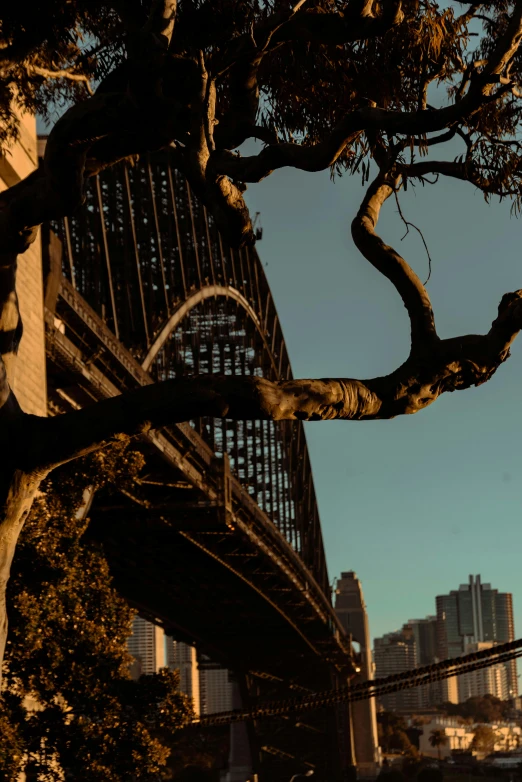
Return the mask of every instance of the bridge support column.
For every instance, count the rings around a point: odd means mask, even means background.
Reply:
[[[23,410],[27,413],[43,416],[47,416],[46,370],[43,285],[41,241],[39,236],[24,254],[18,257],[17,288],[20,313],[23,325],[23,336],[16,360],[12,362],[6,363],[9,382]],[[36,118],[25,113],[20,119],[20,138],[5,156],[0,156],[0,192],[14,185],[33,171],[38,164],[36,126]]]
[[[337,735],[337,744],[339,752],[340,765],[339,776],[342,782],[356,782],[357,778],[357,771],[354,734],[353,715],[352,707],[350,703],[341,703],[335,710],[335,716]],[[347,681],[338,676],[334,676],[335,687],[345,686]]]
[[[253,769],[252,757],[247,726],[245,722],[233,723],[230,728],[230,742],[229,765],[228,771],[225,778],[225,782],[245,782],[252,777]],[[238,682],[234,680],[232,694],[232,709],[241,709],[244,705],[241,696],[241,690]]]

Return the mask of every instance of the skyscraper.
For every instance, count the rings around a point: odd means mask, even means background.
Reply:
[[[335,610],[344,629],[360,647],[359,674],[354,684],[373,679],[373,671],[368,620],[361,584],[353,571],[343,572],[337,583],[335,602]],[[351,704],[355,761],[360,775],[373,774],[379,763],[379,752],[377,732],[375,698]]]
[[[489,694],[493,695],[501,700],[507,700],[509,696],[507,675],[508,675],[507,665],[502,664],[490,666],[463,674],[458,677],[459,700],[463,702],[472,697],[479,697]],[[495,644],[491,641],[467,644],[465,648],[465,654],[469,653],[478,652],[492,647]]]
[[[474,576],[470,575],[468,583],[460,585],[459,589],[436,597],[437,615],[437,635],[438,655],[441,660],[463,654],[469,645],[483,642],[502,643],[514,640],[514,628],[512,594],[499,592],[488,583],[482,583],[480,575]],[[516,660],[505,664],[508,697],[517,697],[518,691]],[[460,686],[459,700],[462,700],[465,693]]]
[[[437,616],[428,616],[423,619],[412,619],[407,622],[408,626],[411,627],[415,641],[417,650],[417,665],[422,666],[433,663],[437,657]]]
[[[132,634],[129,638],[127,645],[130,653],[134,659],[131,665],[131,676],[136,679],[143,675],[149,675],[157,672],[163,667],[169,667],[179,671],[180,677],[179,690],[192,698],[196,714],[200,714],[200,681],[195,648],[166,636],[162,628],[149,622],[141,617],[137,616],[133,619]]]
[[[412,630],[416,647],[416,657],[418,666],[423,666],[431,664],[437,661],[437,616],[429,616],[422,619],[410,619],[407,624]],[[418,687],[419,708],[427,708],[438,705],[442,702],[440,682],[434,682]]]
[[[399,631],[389,633],[374,640],[374,655],[375,669],[377,678],[385,677],[412,669],[417,666],[417,648],[413,628],[407,624]],[[392,711],[414,712],[421,707],[419,688],[413,688],[389,693],[378,698],[385,710]]]
[[[128,650],[135,660],[130,669],[132,675],[135,679],[144,674],[153,674],[166,665],[165,646],[165,636],[162,628],[149,622],[141,617],[135,616],[132,626],[132,634],[128,640]]]
[[[224,711],[228,711],[232,709],[233,687],[229,671],[216,664],[212,663],[208,658],[202,656],[199,668],[201,714],[210,714]]]
[[[169,668],[179,671],[180,681],[179,690],[192,698],[195,712],[198,716],[200,712],[200,678],[198,669],[196,648],[185,643],[176,641],[172,637],[167,637],[166,642],[167,654],[166,661]]]

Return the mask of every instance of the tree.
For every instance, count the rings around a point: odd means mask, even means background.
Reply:
[[[471,748],[480,752],[487,754],[493,752],[497,741],[497,736],[493,728],[489,725],[480,724],[475,727]]]
[[[459,704],[448,703],[444,705],[444,711],[449,715],[459,716],[465,719],[470,719],[476,723],[495,723],[503,721],[507,716],[512,708],[509,701],[502,701],[495,696],[487,693],[485,696],[476,696],[469,698],[464,702]]]
[[[407,731],[407,725],[403,717],[393,712],[388,712],[384,711],[379,713],[377,717],[378,721],[378,736],[380,745],[385,752],[399,751],[414,754],[416,750],[409,737]]]
[[[6,655],[5,691],[0,714],[0,778],[14,780],[23,764],[40,780],[62,779],[65,773],[66,778],[115,782],[126,779],[145,780],[157,779],[159,771],[164,769],[173,748],[177,757],[180,731],[193,717],[191,700],[179,692],[179,675],[167,669],[134,682],[130,679],[127,643],[133,612],[113,588],[103,553],[82,541],[87,522],[76,513],[87,485],[132,485],[132,479],[144,465],[140,454],[121,446],[59,469],[53,481],[47,480],[24,528],[9,587],[11,610],[11,633]],[[185,750],[185,762],[194,762],[194,751]]]
[[[16,130],[11,103],[39,109],[51,98],[73,102],[50,132],[42,167],[0,196],[0,350],[3,360],[0,378],[1,528],[0,581],[0,650],[7,635],[4,590],[19,533],[43,478],[59,465],[149,429],[206,415],[236,419],[372,420],[417,413],[444,393],[485,383],[509,355],[509,348],[522,324],[522,291],[504,294],[489,332],[441,340],[427,290],[407,262],[375,233],[382,207],[409,185],[430,185],[443,176],[467,181],[486,196],[510,199],[515,210],[520,209],[520,94],[522,0],[503,0],[447,4],[429,0],[298,0],[293,7],[267,0],[179,0],[94,0],[72,0],[65,9],[57,0],[44,0],[34,16],[17,3],[3,12],[0,89],[6,137]],[[352,237],[361,254],[394,285],[410,317],[410,352],[405,362],[388,376],[362,380],[352,378],[271,382],[259,377],[193,377],[147,386],[76,412],[45,419],[23,414],[9,386],[22,333],[16,298],[16,257],[28,247],[42,221],[64,217],[82,203],[85,180],[118,161],[170,145],[177,164],[227,240],[236,247],[254,242],[253,229],[243,197],[244,188],[283,167],[361,175],[367,189],[352,223]],[[234,151],[247,139],[260,139],[265,145],[259,153],[243,157]],[[458,140],[463,153],[456,158],[449,143]],[[90,79],[97,89],[89,95]]]
[[[441,746],[445,746],[447,743],[447,738],[444,730],[440,729],[433,729],[430,733],[429,742],[432,747],[437,748],[439,762],[441,759]]]

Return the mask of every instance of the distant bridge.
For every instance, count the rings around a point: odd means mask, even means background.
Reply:
[[[244,708],[256,708],[266,699],[284,698],[344,685],[354,669],[351,645],[333,611],[321,530],[304,430],[300,423],[203,419],[144,435],[138,444],[147,458],[143,478],[136,490],[95,496],[88,535],[103,544],[117,588],[144,616],[163,625],[168,634],[187,642],[195,642],[200,650],[236,673]],[[75,217],[44,229],[45,306],[50,414],[67,411],[157,380],[196,374],[262,375],[273,380],[291,378],[291,369],[275,306],[257,253],[254,249],[233,250],[223,244],[212,218],[190,193],[189,185],[174,168],[167,151],[143,159],[136,167],[121,165],[90,181],[85,205]],[[249,737],[253,763],[261,782],[282,780],[313,766],[317,782],[336,782],[344,778],[351,759],[344,714],[332,707],[319,712],[251,723]]]

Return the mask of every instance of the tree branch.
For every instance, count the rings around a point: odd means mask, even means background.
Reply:
[[[177,0],[153,0],[148,20],[144,27],[144,32],[149,33],[162,38],[167,49],[170,44],[174,30],[175,19],[177,10]]]
[[[23,330],[15,284],[16,280],[16,253],[4,255],[0,254],[0,408],[7,402],[10,392],[8,377],[13,378],[16,354],[22,337]]]
[[[412,353],[425,352],[439,341],[436,330],[433,311],[427,291],[419,278],[403,258],[391,247],[385,244],[375,231],[382,205],[399,186],[401,175],[381,173],[369,187],[358,213],[352,223],[352,236],[357,247],[364,257],[379,271],[391,281],[401,297],[408,313],[411,327],[411,345]]]
[[[85,84],[87,90],[91,96],[94,94],[89,78],[85,75],[68,69],[63,69],[53,70],[28,63],[24,65],[27,72],[28,76],[34,75],[41,76],[47,79],[65,79],[70,81],[81,82]]]
[[[209,68],[215,74],[222,74],[246,54],[252,55],[256,50],[266,53],[270,47],[276,47],[284,43],[299,40],[303,41],[337,45],[375,37],[384,34],[389,29],[403,20],[402,0],[383,0],[381,12],[376,16],[373,11],[374,2],[352,0],[344,12],[329,13],[301,8],[301,2],[285,12],[278,11],[253,27],[251,31],[237,37],[221,52],[217,53],[211,61]]]
[[[257,77],[259,68],[265,52],[256,52],[252,55],[238,60],[231,69],[230,76],[230,104],[227,111],[221,116],[215,132],[215,141],[217,149],[233,149],[240,146],[254,131],[259,104],[259,98],[260,94]]]
[[[500,38],[490,58],[483,68],[482,72],[475,75],[466,94],[450,106],[435,109],[404,112],[387,110],[377,107],[360,108],[346,114],[323,141],[309,146],[289,143],[268,145],[258,155],[241,158],[224,151],[216,153],[214,164],[217,171],[238,181],[249,182],[258,182],[276,170],[286,166],[308,171],[323,170],[333,165],[340,155],[357,137],[362,131],[380,131],[395,135],[419,136],[452,128],[457,123],[472,116],[485,105],[502,97],[510,87],[510,83],[493,94],[495,84],[499,84],[499,78],[519,48],[522,37],[522,0],[517,0],[506,31]],[[296,15],[295,19],[303,17],[305,12]],[[274,34],[272,42],[277,40]]]
[[[298,40],[315,41],[337,45],[351,41],[378,36],[402,20],[401,0],[388,0],[377,17],[373,12],[373,3],[367,0],[363,2],[352,0],[345,12],[333,13],[320,13],[316,11],[300,10],[302,2],[286,12],[278,12],[256,26],[248,33],[235,39],[225,52],[216,56],[210,65],[210,71],[220,75],[231,69],[230,90],[231,105],[220,122],[216,132],[216,145],[218,149],[232,149],[241,145],[246,139],[258,136],[253,132],[259,104],[258,71],[264,57],[285,43]]]
[[[24,471],[42,474],[65,462],[109,445],[113,442],[145,433],[151,429],[204,416],[221,417],[238,420],[372,420],[393,418],[398,415],[415,413],[432,403],[442,393],[481,384],[490,378],[509,354],[509,347],[522,326],[522,290],[504,296],[499,306],[499,313],[488,334],[481,336],[472,335],[431,343],[431,349],[420,355],[411,354],[409,359],[391,375],[370,380],[344,379],[311,379],[274,382],[257,377],[204,376],[176,379],[142,387],[83,409],[51,418],[24,417],[29,421]]]
[[[272,44],[302,40],[300,41],[323,43],[337,45],[354,41],[376,37],[384,34],[392,27],[400,23],[404,17],[401,0],[386,0],[381,5],[382,9],[379,15],[374,15],[374,2],[355,2],[351,1],[344,12],[332,13],[323,13],[312,10],[305,9],[293,15],[288,22],[281,26],[272,37]]]
[[[513,195],[517,196],[521,193],[518,188],[509,189],[501,183],[492,181],[482,176],[479,164],[472,160],[464,161],[442,161],[422,161],[411,165],[404,164],[399,166],[400,171],[409,178],[423,178],[430,174],[447,176],[471,183],[484,193],[501,196]]]

